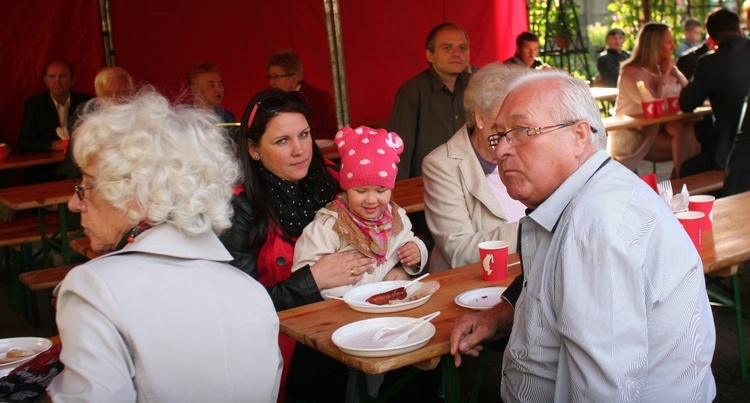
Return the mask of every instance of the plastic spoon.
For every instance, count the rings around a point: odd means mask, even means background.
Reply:
[[[385,327],[381,329],[372,336],[372,341],[377,341],[387,333],[390,332],[403,329],[413,325],[421,321],[428,321],[440,314],[440,312],[438,311],[415,319],[394,327]]]
[[[429,322],[440,314],[440,311],[435,312],[433,317],[428,320],[424,320],[420,322],[415,326],[406,332],[397,337],[385,345],[384,348],[388,348],[392,347],[397,346],[405,342],[411,334]]]

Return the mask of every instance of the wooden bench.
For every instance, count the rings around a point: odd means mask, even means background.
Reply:
[[[38,217],[33,216],[31,217],[26,217],[7,222],[0,223],[0,247],[13,246],[31,242],[35,242],[41,240],[41,236]],[[53,232],[59,230],[59,218],[57,214],[47,214],[44,219],[46,232]]]
[[[38,242],[42,240],[39,224],[39,218],[33,216],[0,223],[0,248],[5,248],[5,264],[7,280],[9,302],[18,311],[25,313],[26,304],[24,300],[22,287],[18,280],[18,276],[24,268],[32,266],[34,257],[32,246],[33,242]],[[59,230],[59,218],[57,214],[50,214],[45,216],[45,232],[52,233]],[[42,252],[45,256],[48,252],[46,244],[42,244]]]
[[[44,269],[21,273],[19,276],[19,280],[31,291],[37,291],[49,289],[54,289],[64,278],[70,270],[71,270],[78,265],[69,265],[65,266],[62,266]]]
[[[18,277],[21,283],[25,285],[28,289],[28,305],[30,309],[29,319],[34,326],[37,326],[39,322],[39,315],[36,291],[48,290],[51,299],[51,292],[65,277],[76,265],[67,265],[21,273]]]
[[[696,194],[705,194],[714,192],[723,189],[725,174],[724,170],[713,170],[681,178],[671,180],[674,192],[680,192],[684,183],[686,185],[688,190],[691,195]]]
[[[82,237],[74,240],[70,243],[72,249],[78,253],[89,259],[94,259],[102,256],[105,252],[100,252],[94,251],[91,247],[91,242],[90,238],[86,237]]]

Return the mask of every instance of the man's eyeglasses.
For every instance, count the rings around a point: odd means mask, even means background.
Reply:
[[[266,79],[270,79],[277,80],[281,78],[291,77],[292,76],[296,74],[292,73],[291,74],[275,75],[266,75],[265,77]]]
[[[74,189],[76,194],[80,201],[83,201],[85,196],[85,190],[94,188],[95,184],[91,183],[83,184],[82,186],[81,182],[81,179],[77,179],[75,180],[74,181]]]
[[[531,136],[542,134],[570,126],[576,123],[575,121],[568,122],[544,127],[531,127],[521,126],[513,128],[505,132],[490,135],[487,139],[492,147],[495,148],[503,137],[505,137],[509,145],[516,147],[526,143]],[[597,133],[597,130],[593,127],[590,128],[593,133]]]
[[[249,128],[251,125],[259,107],[267,114],[272,114],[276,113],[285,105],[290,102],[300,104],[305,104],[305,97],[303,92],[299,91],[290,91],[280,96],[276,95],[265,98],[259,101],[255,104],[249,117],[247,127]]]

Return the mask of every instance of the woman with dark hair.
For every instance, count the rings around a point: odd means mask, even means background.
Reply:
[[[236,189],[233,203],[235,212],[231,229],[224,238],[225,245],[234,258],[232,264],[255,278],[266,287],[278,311],[323,300],[319,290],[352,284],[362,279],[363,273],[372,268],[375,261],[358,253],[335,253],[322,258],[315,264],[291,273],[295,243],[305,226],[312,221],[317,210],[326,205],[340,190],[336,165],[325,159],[311,136],[303,93],[296,91],[286,92],[276,89],[261,91],[249,102],[242,119],[239,138],[241,168],[244,174],[243,186]],[[280,399],[283,400],[283,386],[294,344],[291,339],[281,336],[280,341],[285,360]],[[306,348],[297,347],[295,354],[295,367],[317,359],[320,354]],[[336,388],[305,380],[305,388],[312,387],[330,392]],[[346,382],[346,367],[338,365],[342,370],[341,379]],[[306,397],[315,400],[310,389],[304,391]],[[313,371],[304,375],[312,379],[311,375],[325,371]],[[335,380],[336,376],[326,376],[325,380]]]

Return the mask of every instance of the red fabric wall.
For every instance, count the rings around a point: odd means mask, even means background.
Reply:
[[[187,72],[194,63],[203,60],[213,61],[220,68],[225,88],[224,106],[240,118],[248,101],[257,92],[267,88],[265,62],[270,55],[280,50],[293,49],[298,53],[304,64],[305,78],[315,85],[330,90],[332,86],[328,55],[323,2],[318,0],[279,0],[270,2],[225,0],[214,0],[210,2],[192,2],[188,8],[183,0],[162,0],[158,2],[132,0],[125,2],[112,2],[111,9],[116,63],[130,71],[135,81],[150,83],[175,100],[187,93]]]
[[[98,1],[84,0],[51,0],[43,2],[29,1],[0,1],[0,15],[5,16],[0,27],[0,52],[3,56],[3,72],[0,76],[0,87],[4,93],[0,100],[0,134],[11,146],[15,150],[23,119],[23,104],[26,98],[48,90],[43,81],[47,65],[55,59],[66,59],[73,65],[75,80],[72,87],[74,91],[93,93],[93,79],[97,71],[105,65],[101,24]]]
[[[240,118],[249,99],[260,90],[267,88],[265,62],[273,52],[292,48],[303,60],[305,79],[316,86],[333,92],[323,0],[292,0],[258,1],[214,0],[210,2],[175,0],[135,0],[123,1],[111,0],[112,35],[117,65],[128,69],[137,83],[148,83],[175,100],[185,99],[187,70],[195,61],[210,60],[220,66],[225,86],[224,106]],[[471,63],[476,66],[507,58],[513,53],[515,36],[528,27],[524,0],[463,1],[459,0],[381,0],[377,1],[341,0],[340,5],[351,120],[355,124],[365,121],[387,121],[397,87],[427,66],[424,54],[424,39],[432,27],[444,21],[456,22],[466,30],[471,40]],[[104,64],[98,2],[82,0],[50,0],[41,7],[35,2],[0,2],[0,14],[11,16],[0,28],[0,50],[10,63],[9,73],[1,78],[8,90],[0,105],[0,133],[14,143],[21,126],[23,99],[45,90],[42,78],[46,64],[55,58],[67,58],[76,68],[75,90],[93,93],[93,76]]]
[[[466,31],[470,38],[471,64],[480,67],[488,63],[508,59],[515,51],[515,37],[528,28],[526,1],[511,0],[473,1],[447,0],[443,1],[429,0],[383,0],[369,2],[341,1],[342,25],[351,120],[353,125],[363,122],[387,121],[397,89],[410,78],[428,67],[425,54],[425,38],[433,27],[445,21],[456,23]]]
[[[240,118],[249,99],[260,90],[267,88],[265,62],[270,55],[279,50],[291,49],[298,53],[303,62],[305,79],[313,85],[333,92],[323,0],[291,0],[239,2],[235,0],[215,0],[211,2],[195,2],[186,8],[181,0],[164,0],[157,2],[131,0],[112,3],[113,40],[117,55],[117,64],[129,70],[136,80],[148,82],[175,98],[185,93],[186,72],[194,62],[205,59],[212,60],[220,67],[225,86],[224,106]],[[452,21],[462,26],[471,37],[472,64],[479,66],[509,57],[514,51],[515,36],[528,27],[524,0],[463,1],[457,0],[415,0],[406,2],[398,0],[363,1],[340,1],[351,123],[388,120],[397,87],[427,66],[424,54],[424,39],[432,27],[444,21]]]

